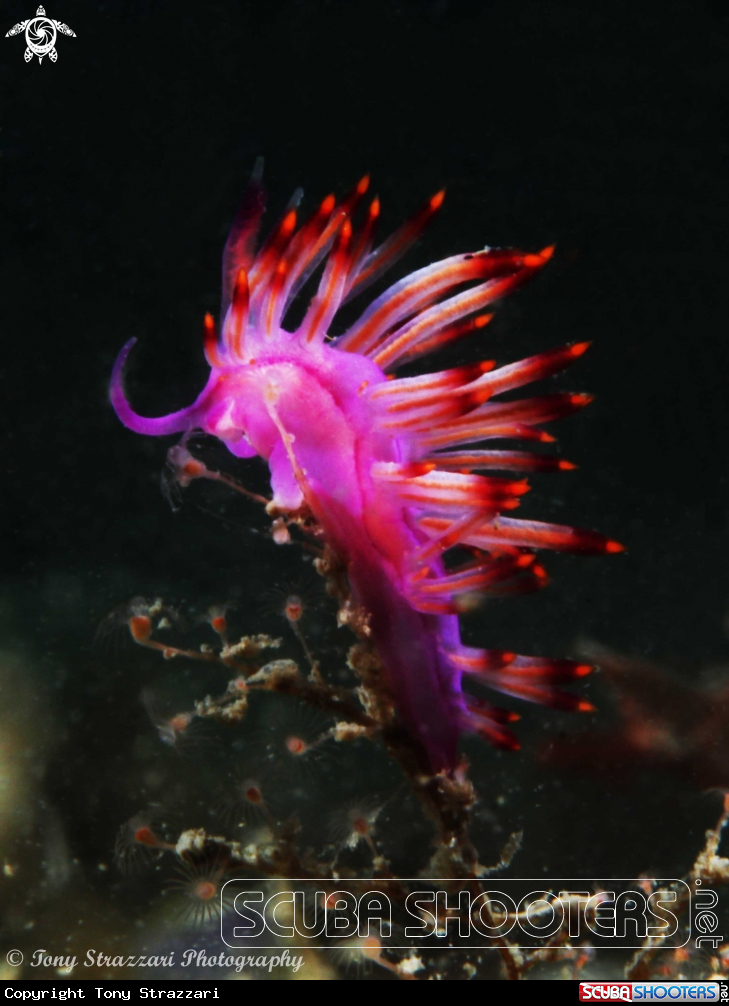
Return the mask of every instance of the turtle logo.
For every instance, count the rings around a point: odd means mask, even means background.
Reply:
[[[34,18],[17,23],[6,33],[6,37],[17,35],[24,31],[27,45],[24,55],[25,62],[30,62],[35,54],[38,57],[40,63],[46,54],[52,62],[56,62],[58,56],[55,45],[58,32],[69,36],[76,37],[75,33],[64,23],[47,17],[43,6],[39,6]]]

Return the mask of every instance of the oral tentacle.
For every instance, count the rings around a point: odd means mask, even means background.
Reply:
[[[118,356],[113,369],[110,387],[110,398],[117,415],[123,424],[135,432],[151,436],[159,436],[185,432],[193,425],[200,399],[190,407],[159,417],[143,417],[133,410],[125,395],[123,387],[123,372],[126,361],[137,340],[133,337],[124,346]]]

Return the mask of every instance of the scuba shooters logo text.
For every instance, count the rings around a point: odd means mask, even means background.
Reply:
[[[378,939],[384,949],[416,949],[420,947],[492,947],[505,938],[527,950],[560,933],[568,940],[588,940],[594,947],[640,948],[646,940],[671,939],[674,946],[687,944],[691,937],[690,925],[681,925],[679,915],[692,898],[688,885],[682,880],[605,880],[597,891],[595,882],[580,880],[538,881],[502,879],[481,893],[456,881],[414,879],[399,881],[395,891],[385,881],[359,880],[289,880],[284,889],[248,879],[227,881],[221,892],[221,937],[228,947],[246,947],[253,938],[262,948],[282,939],[294,941],[293,947],[336,946],[341,939]]]
[[[699,982],[682,981],[612,982],[579,982],[579,1000],[585,1002],[610,1001],[680,1002],[695,1001],[716,1002],[725,1000],[729,982],[723,980]]]

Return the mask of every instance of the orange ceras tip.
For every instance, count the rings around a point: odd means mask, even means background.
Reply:
[[[493,319],[494,315],[492,312],[488,314],[480,315],[475,318],[473,323],[475,328],[478,329],[484,327]]]
[[[549,246],[538,253],[532,253],[524,255],[522,261],[524,267],[529,268],[539,268],[545,264],[553,255],[555,246]]]
[[[579,343],[574,344],[569,348],[570,356],[578,357],[585,353],[590,346],[592,341],[586,341]]]
[[[237,273],[234,291],[234,300],[239,301],[244,298],[247,300],[249,292],[248,276],[245,268],[240,268]]]
[[[369,212],[370,217],[374,218],[378,217],[380,213],[381,207],[379,196],[376,196],[370,205]]]
[[[369,188],[370,182],[370,176],[368,172],[359,182],[356,187],[356,191],[360,196],[365,194]]]
[[[320,207],[320,212],[322,215],[326,214],[330,214],[333,210],[336,203],[336,199],[334,194],[329,194],[323,201]]]
[[[605,545],[605,551],[609,553],[618,553],[626,551],[626,547],[618,541],[612,540],[608,540]]]
[[[215,616],[211,621],[211,626],[217,633],[221,633],[226,631],[227,624],[225,616],[219,615],[221,616]]]
[[[220,357],[218,352],[217,337],[215,322],[212,315],[208,312],[204,317],[203,347],[206,358],[211,367],[220,365]]]
[[[446,190],[442,189],[433,196],[430,201],[430,209],[433,211],[438,210],[441,206],[445,198]]]
[[[132,636],[136,642],[143,642],[147,640],[151,634],[152,627],[150,618],[145,615],[134,615],[129,620],[129,628]]]
[[[537,268],[543,264],[541,256],[537,254],[528,254],[523,257],[522,263],[524,267],[531,268]]]
[[[597,712],[597,707],[593,704],[586,700],[581,700],[577,706],[577,711],[582,712]]]
[[[558,468],[561,470],[575,470],[578,466],[574,463],[567,460],[558,460]]]
[[[295,209],[291,209],[287,214],[282,223],[281,229],[284,234],[289,235],[293,232],[296,226],[297,218],[297,214]]]
[[[583,677],[588,675],[593,672],[595,668],[593,665],[582,664],[575,667],[575,676],[579,677]]]

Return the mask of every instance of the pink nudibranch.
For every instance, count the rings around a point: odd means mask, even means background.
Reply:
[[[453,256],[411,273],[375,298],[345,333],[334,340],[327,335],[338,308],[374,281],[412,245],[444,199],[441,191],[379,247],[372,248],[379,201],[374,198],[356,229],[351,220],[369,185],[366,177],[339,203],[330,195],[298,229],[296,210],[291,207],[257,252],[255,247],[265,202],[259,171],[255,171],[223,253],[222,332],[218,341],[212,317],[205,316],[205,352],[212,371],[204,389],[193,405],[160,418],[143,418],[133,411],[122,389],[122,368],[135,340],[123,347],[112,376],[111,401],[122,423],[139,434],[161,435],[201,430],[222,440],[236,457],[262,456],[269,464],[274,506],[285,512],[307,506],[347,568],[354,599],[365,611],[401,719],[420,748],[430,771],[454,770],[460,732],[473,729],[499,748],[519,747],[507,724],[519,717],[462,689],[463,676],[507,695],[561,709],[590,710],[590,703],[556,686],[576,680],[592,670],[585,664],[467,647],[461,644],[458,617],[466,597],[515,594],[538,588],[547,580],[535,550],[546,548],[587,554],[622,551],[622,546],[594,532],[510,517],[528,486],[523,479],[473,474],[485,470],[518,473],[574,468],[571,463],[540,453],[468,446],[491,440],[553,441],[539,425],[575,411],[587,403],[590,396],[560,393],[499,402],[498,395],[559,371],[582,354],[589,344],[578,343],[497,368],[490,361],[402,379],[389,376],[399,367],[482,328],[491,318],[482,311],[536,273],[551,258],[551,247],[535,255],[497,248]],[[293,332],[283,327],[287,308],[320,263],[324,272],[302,322]],[[456,545],[467,546],[474,558],[446,571],[442,555]]]

